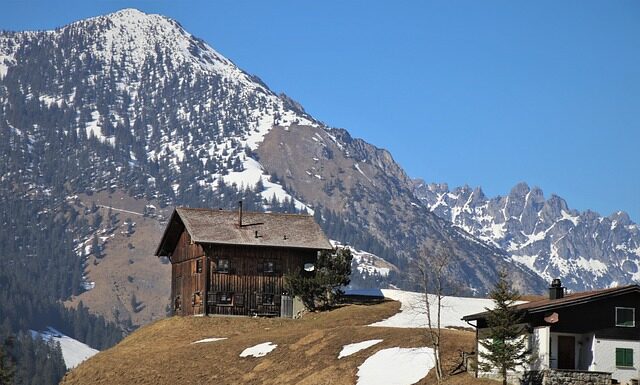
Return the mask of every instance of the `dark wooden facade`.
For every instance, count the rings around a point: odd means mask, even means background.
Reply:
[[[321,249],[331,249],[328,240],[323,248],[313,247],[293,247],[246,244],[251,242],[222,243],[195,241],[180,217],[174,215],[156,255],[168,255],[172,265],[172,273],[171,296],[174,315],[196,315],[203,314],[280,316],[282,294],[286,295],[284,285],[284,276],[288,273],[310,274],[304,269],[314,264]],[[252,227],[249,231],[252,236],[256,230]],[[268,231],[261,227],[262,232]]]
[[[192,244],[188,233],[184,231],[172,260],[172,297],[174,301],[174,314],[179,315],[214,314],[233,315],[280,315],[281,296],[284,292],[284,274],[296,272],[304,273],[304,264],[313,264],[317,257],[317,251],[313,250],[235,245],[208,245]]]

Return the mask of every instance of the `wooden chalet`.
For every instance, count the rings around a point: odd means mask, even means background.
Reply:
[[[287,214],[243,212],[241,204],[239,211],[230,211],[206,209],[176,208],[173,212],[155,255],[169,257],[172,267],[171,297],[174,315],[197,315],[202,314],[291,316],[291,299],[284,291],[284,274],[296,272],[311,274],[319,252],[333,248],[321,229],[312,216]]]

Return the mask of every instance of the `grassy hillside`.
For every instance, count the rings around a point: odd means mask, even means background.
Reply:
[[[300,320],[274,319],[260,319],[241,317],[173,317],[156,322],[133,333],[115,347],[98,354],[67,374],[62,383],[66,385],[77,384],[251,384],[356,384],[358,367],[374,353],[382,349],[394,347],[417,347],[428,346],[423,330],[370,327],[366,325],[393,315],[399,310],[400,303],[389,301],[374,305],[348,305],[328,312],[308,314]],[[474,343],[473,331],[445,330],[445,366],[450,369],[459,362],[459,350],[471,351]],[[383,339],[383,342],[339,360],[338,354],[344,345],[371,339]],[[268,341],[279,346],[265,357],[238,357],[244,349]],[[448,384],[492,383],[461,374],[450,378]],[[192,342],[211,337],[226,337],[226,340],[194,344]],[[420,384],[434,383],[431,372]]]

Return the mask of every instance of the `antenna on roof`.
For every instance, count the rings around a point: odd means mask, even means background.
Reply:
[[[242,227],[242,223],[243,207],[243,202],[241,199],[238,203],[239,207],[239,211],[238,224],[239,227]]]

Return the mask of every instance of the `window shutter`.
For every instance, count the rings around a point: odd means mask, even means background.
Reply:
[[[624,357],[624,350],[619,348],[616,348],[616,366],[621,366],[623,365]]]
[[[616,366],[623,367],[632,367],[633,365],[633,349],[625,348],[616,348]]]

